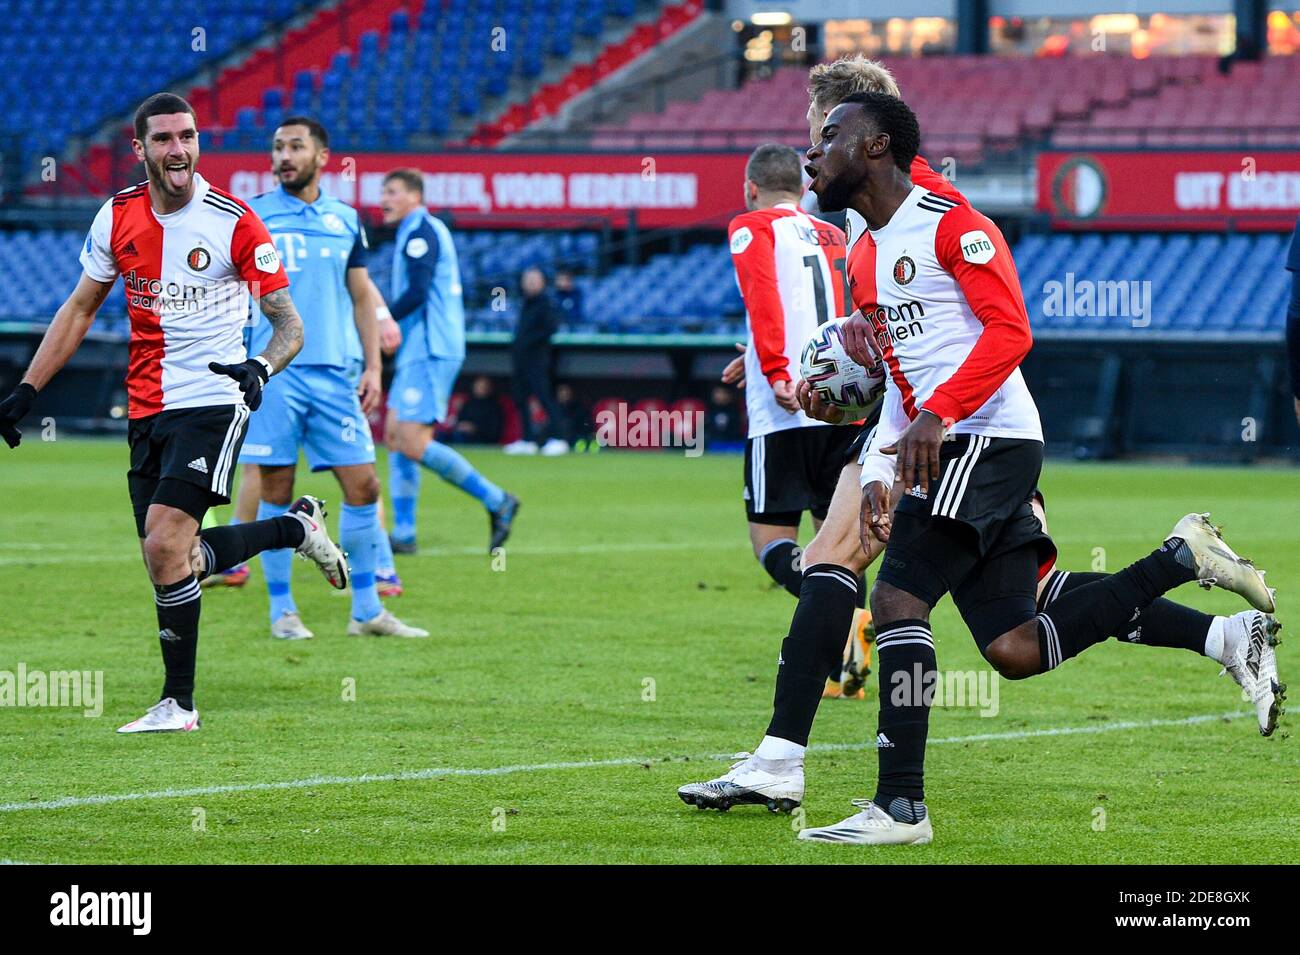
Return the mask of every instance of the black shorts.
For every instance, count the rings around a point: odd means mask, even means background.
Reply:
[[[982,649],[994,638],[1035,615],[1037,577],[1055,561],[1056,549],[1032,510],[1030,503],[1041,471],[1043,445],[1037,441],[958,434],[940,448],[941,476],[924,497],[908,492],[897,503],[878,579],[935,606],[945,593],[952,593],[955,604]]]
[[[855,429],[828,425],[781,430],[747,440],[744,473],[744,499],[749,522],[777,526],[798,526],[803,512],[809,510],[818,520],[825,517],[844,463],[846,450],[855,438]]]
[[[233,472],[247,428],[250,409],[241,404],[167,410],[145,418],[133,419],[129,425],[130,469],[128,473],[128,485],[139,536],[144,537],[145,516],[151,503],[163,503],[180,508],[201,521],[205,508],[229,502]],[[165,500],[158,498],[160,482],[166,479],[186,485],[164,493]]]

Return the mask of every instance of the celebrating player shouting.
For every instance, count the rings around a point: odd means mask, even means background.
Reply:
[[[1032,341],[1012,257],[997,227],[979,212],[915,185],[907,175],[921,139],[915,117],[902,100],[874,92],[849,96],[826,118],[820,142],[808,153],[812,187],[824,209],[855,208],[871,230],[871,242],[860,245],[849,264],[853,302],[872,323],[890,373],[880,422],[863,462],[863,532],[887,545],[871,599],[881,678],[877,790],[873,799],[854,801],[861,811],[836,825],[801,831],[800,839],[876,844],[929,842],[933,833],[924,801],[923,765],[929,713],[927,693],[890,693],[900,676],[937,670],[928,614],[945,593],[949,593],[986,659],[1005,677],[1019,679],[1046,672],[1117,631],[1169,589],[1194,580],[1240,594],[1259,611],[1271,615],[1275,602],[1258,571],[1235,555],[1202,514],[1184,516],[1159,548],[1118,573],[1061,594],[1040,614],[1036,602],[1037,581],[1056,553],[1030,503],[1041,469],[1043,444],[1037,409],[1018,368]],[[1273,705],[1278,694],[1272,650],[1263,626],[1246,634],[1248,670],[1272,682]],[[890,498],[896,475],[906,492],[891,514]]]
[[[844,466],[825,524],[804,552],[804,575],[799,604],[782,649],[771,721],[759,746],[719,778],[680,787],[682,801],[704,808],[725,809],[734,804],[757,804],[789,809],[801,803],[805,788],[803,760],[819,699],[822,675],[840,659],[843,629],[852,618],[858,595],[858,576],[883,550],[884,542],[858,524],[860,464],[856,458]],[[1190,650],[1219,662],[1255,703],[1260,733],[1270,735],[1276,726],[1281,697],[1271,645],[1278,624],[1267,614],[1250,609],[1229,617],[1211,616],[1162,598],[1150,603],[1110,632],[1125,642]],[[879,92],[885,87],[896,89],[885,69],[860,56],[813,68],[810,122],[819,124],[823,102],[853,84]],[[1105,574],[1069,572],[1045,566],[1038,587],[1038,611],[1050,610],[1064,595],[1106,578]],[[963,197],[950,190],[944,195],[931,182],[944,183],[921,158],[912,158],[909,168],[912,184],[928,190],[931,210],[969,208]],[[868,323],[859,311],[843,325],[847,350],[868,365],[876,360],[866,347]],[[850,265],[873,250],[874,241],[860,212],[850,207]],[[915,280],[917,262],[909,255],[900,255],[880,281],[905,286]],[[822,420],[834,420],[811,394],[806,382],[796,387],[803,408]],[[1044,520],[1041,498],[1035,490],[1029,507],[1040,520]],[[862,304],[865,286],[853,286],[854,304]],[[895,483],[887,501],[901,497],[901,486]],[[866,438],[876,423],[870,420],[858,439]],[[814,125],[815,140],[820,140],[821,125]]]
[[[237,564],[266,549],[292,548],[317,563],[333,587],[347,587],[345,558],[325,532],[321,502],[301,496],[284,516],[233,526],[198,530],[208,507],[229,501],[230,480],[251,412],[258,410],[267,379],[284,369],[303,346],[303,324],[287,291],[288,281],[265,225],[242,201],[209,185],[195,170],[199,154],[195,113],[182,98],[162,92],[147,99],[135,113],[133,150],[146,167],[148,181],[114,195],[96,215],[81,256],[83,275],[52,321],[19,387],[0,406],[0,433],[13,448],[21,439],[16,427],[43,388],[75,352],[119,274],[123,277],[132,329],[127,377],[130,460],[128,486],[144,559],[154,587],[165,679],[160,702],[118,732],[191,731],[200,727],[193,697],[200,610],[199,578]],[[252,293],[274,331],[259,356],[245,360],[242,334]]]

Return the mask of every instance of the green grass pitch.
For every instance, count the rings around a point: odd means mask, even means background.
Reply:
[[[674,789],[726,768],[719,755],[756,746],[769,715],[775,659],[795,602],[771,586],[747,549],[737,456],[616,453],[543,460],[470,453],[483,472],[520,495],[524,506],[502,568],[484,553],[488,524],[479,505],[426,473],[421,504],[421,555],[398,559],[408,593],[391,603],[401,616],[434,632],[428,641],[344,637],[348,600],[332,594],[312,566],[295,564],[295,594],[315,641],[286,644],[269,639],[260,570],[243,590],[205,593],[197,697],[204,728],[187,735],[119,736],[113,730],[154,702],[162,676],[150,587],[140,561],[125,491],[125,442],[61,440],[0,452],[0,669],[103,671],[105,702],[98,719],[68,708],[0,708],[0,859],[30,862],[700,862],[1294,862],[1300,799],[1300,754],[1284,723],[1274,739],[1260,739],[1232,683],[1208,661],[1184,652],[1105,643],[1043,678],[1000,685],[996,716],[969,707],[934,710],[927,791],[936,833],[932,846],[873,850],[797,843],[790,817],[747,806],[719,816],[683,806]],[[1184,512],[1210,509],[1235,547],[1270,571],[1284,625],[1300,573],[1295,471],[1048,463],[1043,482],[1064,568],[1114,570],[1150,550]],[[824,702],[808,761],[807,823],[837,821],[874,783],[874,685],[868,702]],[[946,601],[934,615],[941,669],[982,669],[974,644]],[[1245,606],[1231,595],[1185,587],[1175,596],[1205,610],[1230,612]],[[304,475],[298,488],[338,500],[332,475]],[[1284,644],[1279,655],[1283,680],[1297,665]]]

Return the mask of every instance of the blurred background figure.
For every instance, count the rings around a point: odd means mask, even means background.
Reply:
[[[589,407],[577,397],[576,392],[569,383],[560,383],[556,389],[558,416],[554,432],[573,449],[582,451],[591,450],[594,431]]]
[[[499,443],[504,429],[504,418],[499,397],[496,393],[491,379],[486,376],[479,376],[474,379],[470,395],[460,408],[450,438],[454,443],[495,445]]]
[[[503,449],[508,454],[536,454],[539,450],[546,456],[562,455],[569,451],[569,444],[555,433],[560,415],[553,388],[553,356],[551,340],[559,324],[560,316],[547,290],[546,277],[540,268],[530,267],[521,274],[520,283],[523,300],[513,340],[512,353],[514,399],[523,421],[524,437]],[[530,409],[530,399],[535,397],[546,414],[546,426],[539,429],[534,422]]]
[[[434,426],[447,416],[448,404],[465,355],[463,290],[456,250],[450,230],[424,207],[423,173],[414,169],[395,169],[383,178],[382,205],[385,226],[395,229],[390,279],[391,291],[388,307],[402,334],[389,395],[388,445],[394,522],[390,550],[403,554],[417,553],[416,533],[421,467],[429,470],[483,504],[490,526],[489,553],[506,543],[520,500],[482,475],[465,457],[434,439]]]
[[[559,324],[572,327],[582,322],[584,314],[584,299],[582,290],[575,285],[573,272],[565,267],[557,271],[555,276],[554,291],[555,304],[559,312]]]
[[[712,390],[706,414],[706,442],[717,449],[718,445],[731,444],[738,445],[745,440],[745,425],[733,391],[724,385],[717,385]]]

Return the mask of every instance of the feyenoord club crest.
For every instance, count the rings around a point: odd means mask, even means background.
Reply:
[[[199,272],[203,271],[210,265],[211,257],[208,251],[201,247],[196,247],[189,252],[187,256],[187,264],[194,271]]]
[[[916,273],[916,267],[914,261],[909,257],[904,255],[895,262],[893,269],[893,277],[895,282],[900,285],[907,285],[912,281]]]

